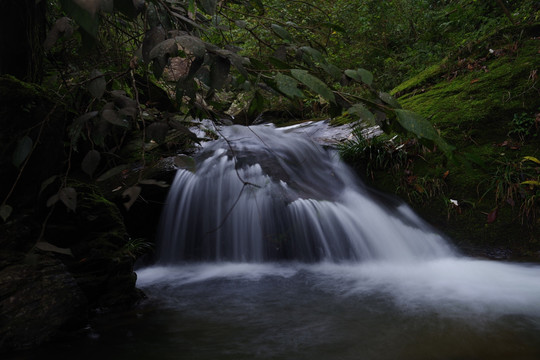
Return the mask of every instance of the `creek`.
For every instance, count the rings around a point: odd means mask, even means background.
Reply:
[[[325,150],[300,134],[298,128],[276,129],[270,126],[230,126],[220,130],[224,138],[206,144],[198,154],[196,172],[179,169],[163,213],[157,264],[138,270],[138,285],[149,297],[140,307],[129,313],[111,315],[95,320],[83,339],[53,350],[55,354],[92,358],[103,356],[126,359],[409,359],[540,359],[540,265],[491,261],[463,256],[440,234],[419,218],[401,201],[366,188],[331,150]]]

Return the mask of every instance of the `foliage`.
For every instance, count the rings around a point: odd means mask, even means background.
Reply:
[[[523,112],[521,113],[515,114],[510,124],[511,129],[508,133],[508,136],[516,137],[523,142],[530,137],[537,137],[540,132],[540,110],[535,114],[527,113]]]

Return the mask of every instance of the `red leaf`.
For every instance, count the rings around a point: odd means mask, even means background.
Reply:
[[[497,216],[497,214],[498,208],[496,208],[490,212],[487,216],[487,223],[492,223],[496,220]]]

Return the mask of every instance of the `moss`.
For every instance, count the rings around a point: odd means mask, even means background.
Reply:
[[[429,82],[432,82],[437,75],[441,75],[443,73],[444,69],[443,63],[439,63],[431,66],[421,72],[415,76],[407,80],[393,89],[390,93],[393,96],[399,96],[403,93],[408,93],[412,92],[416,90],[423,91],[419,88]]]
[[[405,199],[427,220],[448,234],[458,244],[472,244],[485,246],[500,245],[511,248],[517,253],[537,253],[540,249],[540,219],[523,217],[524,200],[527,196],[519,185],[523,176],[519,163],[524,156],[540,156],[540,133],[526,139],[510,138],[514,114],[529,113],[532,117],[540,111],[540,99],[536,72],[540,66],[537,33],[523,31],[519,39],[519,29],[514,28],[506,38],[500,34],[493,34],[482,44],[476,43],[464,48],[453,62],[446,60],[395,88],[392,93],[401,95],[399,100],[403,107],[421,114],[430,120],[446,139],[456,147],[456,162],[449,161],[440,152],[426,149],[420,154],[409,154],[411,163],[399,171],[380,170],[373,173],[372,183],[380,189],[393,192]],[[489,55],[489,50],[493,44],[497,45],[493,54]],[[453,205],[450,199],[458,201],[459,206]],[[500,195],[501,189],[510,193]]]

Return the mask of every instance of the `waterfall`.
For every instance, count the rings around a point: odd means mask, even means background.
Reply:
[[[252,127],[230,126],[222,129],[222,138],[205,145],[196,157],[197,166],[195,172],[179,169],[172,185],[164,211],[160,230],[159,262],[167,264],[188,260],[257,262],[287,259],[309,262],[320,261],[365,261],[388,260],[395,262],[410,262],[453,256],[453,250],[442,237],[419,218],[404,204],[392,198],[378,194],[364,186],[339,158],[335,151],[326,150],[303,136],[270,126],[261,125]]]

